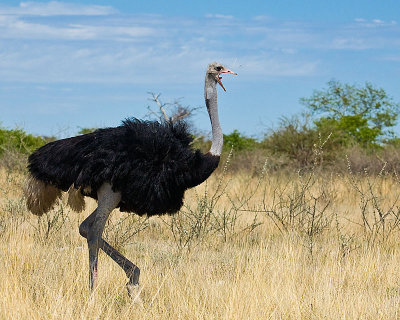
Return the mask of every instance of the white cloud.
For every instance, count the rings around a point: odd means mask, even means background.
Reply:
[[[66,15],[89,16],[107,15],[117,13],[117,10],[109,6],[91,5],[76,4],[54,1],[48,2],[22,2],[17,6],[13,7],[7,6],[0,6],[0,14],[15,15],[40,16],[53,16]]]
[[[248,74],[253,78],[278,77],[306,76],[310,76],[316,73],[317,70],[320,63],[319,61],[308,62],[306,61],[286,61],[277,57],[273,57],[265,56],[261,58],[256,56],[240,58],[243,63],[244,71],[244,75]]]
[[[381,28],[375,28],[373,33],[364,26],[375,22],[359,18],[349,24],[327,27],[323,24],[273,20],[266,17],[257,17],[246,20],[212,13],[205,18],[174,18],[158,15],[122,15],[110,7],[70,4],[60,2],[38,3],[29,2],[16,7],[0,7],[0,71],[3,80],[41,83],[52,82],[156,83],[176,83],[197,81],[207,63],[214,60],[241,65],[241,73],[250,78],[294,77],[316,75],[324,69],[324,58],[322,52],[333,50],[361,50],[397,45],[392,36],[380,33]],[[50,15],[62,15],[66,16],[56,20]],[[390,28],[398,28],[394,23]]]
[[[394,20],[388,21],[385,21],[381,19],[375,19],[369,20],[361,18],[358,18],[354,20],[359,26],[362,26],[367,28],[386,27],[394,26],[398,23]]]
[[[134,25],[130,26],[120,25],[101,25],[75,24],[53,25],[49,23],[42,22],[40,23],[27,21],[20,17],[3,15],[2,17],[0,14],[0,38],[11,39],[36,39],[71,40],[82,40],[99,39],[103,40],[107,39],[124,40],[131,38],[148,36],[154,32],[156,32],[150,27],[143,27]]]
[[[400,62],[400,55],[386,55],[382,57],[381,60],[389,61]]]
[[[385,22],[383,20],[377,19],[373,19],[372,22],[376,24],[382,24]]]
[[[251,19],[253,20],[256,21],[267,21],[271,19],[269,16],[264,15],[260,15],[259,16],[255,16]]]
[[[208,18],[225,19],[234,19],[234,16],[230,15],[216,14],[206,14],[205,17]]]
[[[364,40],[365,39],[352,37],[344,38],[339,37],[334,39],[333,40],[331,44],[331,48],[339,50],[343,49],[348,50],[364,50],[368,49],[373,48],[373,44],[367,42]]]

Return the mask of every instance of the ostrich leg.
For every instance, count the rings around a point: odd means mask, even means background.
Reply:
[[[90,215],[93,216],[93,220],[89,227],[87,231],[87,240],[89,252],[89,286],[92,291],[96,287],[97,283],[97,275],[98,253],[99,249],[101,246],[102,234],[107,220],[109,216],[112,211],[118,204],[121,198],[120,194],[112,191],[111,185],[107,184],[103,184],[98,191],[98,206],[96,210]]]
[[[124,271],[129,279],[126,285],[128,292],[129,296],[136,299],[138,294],[137,292],[139,283],[140,269],[134,264],[116,250],[103,239],[101,245],[102,250],[116,262]]]
[[[89,262],[90,266],[89,279],[89,284],[92,291],[96,285],[97,277],[97,263],[98,249],[100,248],[118,264],[125,272],[129,280],[127,284],[128,293],[132,298],[136,298],[137,294],[135,292],[138,286],[140,272],[139,268],[130,261],[109,244],[102,238],[102,234],[105,224],[110,213],[118,204],[120,200],[120,194],[113,192],[111,187],[109,184],[105,184],[98,190],[98,208],[82,222],[79,228],[80,235],[88,239],[89,253]]]

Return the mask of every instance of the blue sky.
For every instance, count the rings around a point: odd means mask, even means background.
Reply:
[[[334,79],[344,82],[363,84],[366,80],[385,89],[396,101],[400,102],[400,1],[389,0],[321,1],[246,1],[108,1],[20,2],[3,0],[0,5],[0,123],[9,128],[19,126],[34,134],[65,136],[73,135],[82,127],[117,126],[123,118],[132,116],[142,118],[147,112],[149,91],[162,93],[164,103],[179,98],[184,105],[203,106],[203,83],[205,68],[210,61],[220,61],[240,74],[236,77],[224,76],[224,82],[227,92],[220,92],[219,99],[221,123],[225,134],[237,129],[249,135],[258,136],[278,124],[279,118],[301,112],[305,108],[299,104],[299,98],[310,96],[314,89],[323,89],[329,80]],[[193,119],[194,125],[205,132],[211,130],[205,110]]]

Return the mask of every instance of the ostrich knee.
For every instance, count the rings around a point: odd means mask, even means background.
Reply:
[[[88,237],[89,230],[92,226],[94,222],[96,215],[96,210],[91,214],[80,224],[79,229],[79,234],[83,237],[87,239]]]
[[[87,238],[88,234],[89,226],[86,222],[87,221],[84,221],[80,224],[79,229],[79,233],[82,237]]]

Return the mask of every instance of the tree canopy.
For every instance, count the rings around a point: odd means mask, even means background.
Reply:
[[[388,96],[384,89],[378,88],[370,83],[366,82],[364,86],[346,84],[333,80],[328,82],[328,87],[323,90],[316,90],[310,98],[303,98],[299,101],[304,105],[315,115],[321,116],[314,121],[318,128],[329,126],[335,131],[348,137],[365,146],[375,145],[385,139],[393,138],[394,135],[390,128],[396,124],[400,108],[399,104],[394,102],[392,98]]]

